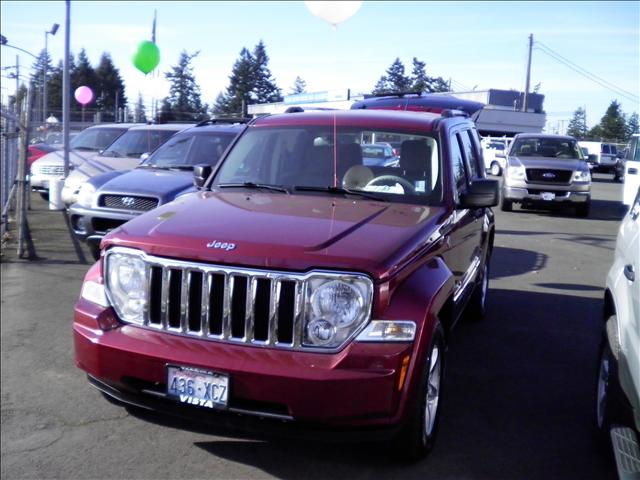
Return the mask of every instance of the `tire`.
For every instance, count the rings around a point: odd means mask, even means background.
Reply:
[[[397,454],[404,460],[415,461],[422,459],[432,450],[435,442],[439,420],[439,413],[442,407],[442,384],[445,362],[445,352],[444,331],[438,322],[435,327],[428,354],[422,365],[419,373],[418,384],[416,389],[417,397],[411,402],[405,423],[395,440],[394,445]]]
[[[481,276],[480,280],[473,292],[466,309],[466,315],[473,320],[482,320],[486,314],[486,304],[489,287],[489,258],[487,258],[484,263],[482,269],[478,272]]]
[[[617,411],[616,392],[620,389],[618,382],[617,365],[605,334],[603,339],[599,357],[595,392],[594,415],[594,422],[597,439],[607,451],[610,451],[610,436],[609,432],[610,428],[616,419],[615,412]]]
[[[44,201],[48,202],[49,200],[49,192],[44,192],[40,191],[42,192],[38,192],[40,196]]]
[[[513,202],[504,198],[504,196],[503,195],[501,202],[500,207],[502,211],[509,212],[513,211]]]
[[[494,161],[494,162],[491,163],[490,170],[490,174],[494,176],[500,176],[502,170],[499,163]]]
[[[588,217],[590,210],[590,202],[586,202],[588,203],[578,204],[575,206],[576,214],[579,217],[584,218]]]

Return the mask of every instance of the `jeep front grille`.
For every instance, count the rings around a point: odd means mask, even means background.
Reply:
[[[160,330],[212,340],[287,348],[299,348],[302,340],[301,321],[303,298],[303,280],[291,274],[227,268],[166,260],[156,258],[146,264],[147,307],[144,313],[144,325]]]
[[[99,197],[98,202],[98,206],[107,208],[140,211],[148,211],[157,207],[158,203],[158,199],[150,197],[135,196],[104,194]]]
[[[527,178],[529,182],[558,184],[567,184],[570,182],[573,172],[572,170],[544,169],[537,169],[531,168],[526,170]]]

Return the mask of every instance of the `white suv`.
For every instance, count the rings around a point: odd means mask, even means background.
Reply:
[[[616,246],[614,262],[607,276],[605,295],[605,311],[606,325],[599,360],[596,394],[596,425],[600,438],[607,443],[612,442],[620,478],[640,478],[640,450],[638,446],[640,425],[640,188],[630,209],[620,225]]]
[[[625,157],[624,166],[623,204],[630,206],[640,186],[640,134],[634,134],[631,139],[629,149]]]

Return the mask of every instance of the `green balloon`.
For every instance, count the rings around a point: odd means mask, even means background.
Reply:
[[[143,41],[138,46],[137,51],[132,58],[134,66],[145,74],[147,74],[153,70],[160,62],[160,51],[156,44],[150,41]]]

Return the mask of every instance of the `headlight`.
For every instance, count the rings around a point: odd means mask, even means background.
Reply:
[[[313,347],[334,348],[339,346],[357,332],[370,317],[373,287],[371,281],[364,277],[356,277],[350,278],[345,276],[340,278],[314,277],[308,280],[307,287],[303,346]]]
[[[573,177],[573,181],[580,182],[588,182],[591,180],[590,171],[588,170],[579,170],[575,172]]]
[[[141,258],[134,255],[119,253],[115,253],[106,256],[106,270],[107,292],[119,318],[126,322],[143,324],[143,313],[147,300],[145,294],[145,264]]]
[[[512,179],[519,180],[523,180],[526,178],[526,174],[525,169],[523,165],[515,165],[509,164],[507,170],[507,176]]]
[[[81,206],[89,209],[92,205],[93,197],[94,192],[95,194],[96,188],[92,184],[88,183],[84,183],[80,188],[78,194],[77,203]],[[75,188],[71,185],[69,185],[70,188]]]

